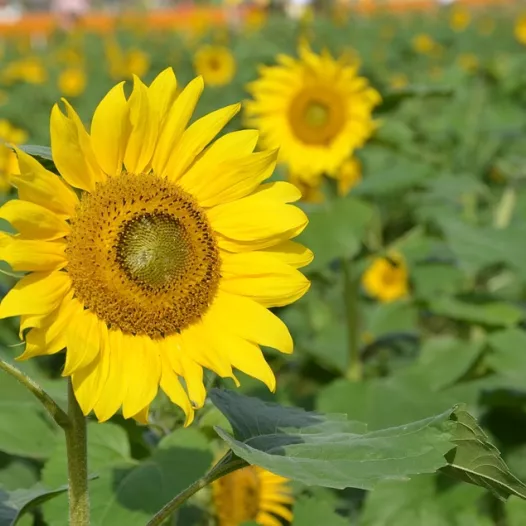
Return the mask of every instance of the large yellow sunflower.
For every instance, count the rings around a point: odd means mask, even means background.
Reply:
[[[43,168],[35,159],[18,150],[21,175],[13,178],[20,197],[0,208],[0,217],[11,223],[18,235],[1,234],[0,255],[16,271],[28,271],[0,303],[0,318],[21,316],[21,333],[25,333],[26,348],[20,359],[56,353],[67,347],[64,376],[71,376],[75,394],[85,415],[93,410],[100,421],[108,419],[122,406],[123,416],[146,420],[148,406],[160,388],[186,412],[187,424],[193,419],[193,408],[204,404],[203,366],[237,382],[233,367],[263,381],[273,391],[276,380],[258,345],[262,344],[290,354],[293,342],[285,325],[267,308],[289,304],[305,294],[310,282],[296,269],[309,263],[313,255],[308,249],[291,241],[308,223],[303,211],[290,204],[301,197],[297,188],[287,182],[264,183],[274,170],[276,151],[253,152],[259,135],[253,129],[230,133],[209,144],[241,107],[237,104],[216,111],[187,126],[203,88],[203,80],[197,77],[176,97],[177,83],[172,69],[166,69],[147,87],[136,77],[130,99],[125,98],[122,82],[113,88],[96,107],[89,134],[73,109],[65,100],[66,114],[56,104],[51,113],[51,146],[59,177]]]
[[[289,506],[293,503],[293,494],[288,479],[274,474],[257,466],[249,466],[219,479],[213,483],[213,494],[218,526],[240,526],[249,521],[253,521],[262,526],[283,526],[282,518],[289,523],[293,516]]]
[[[215,86],[223,86],[229,84],[234,77],[236,70],[236,65],[235,58],[227,47],[215,45],[206,45],[198,49],[194,56],[194,68],[197,74],[202,76],[206,85]]]
[[[260,68],[260,78],[247,86],[254,100],[247,102],[245,109],[248,123],[260,129],[264,147],[280,147],[280,161],[288,164],[291,173],[309,183],[321,174],[333,174],[348,157],[370,137],[376,126],[371,116],[372,109],[381,101],[377,91],[370,87],[366,79],[358,76],[358,61],[345,56],[336,61],[327,51],[318,56],[305,45],[299,48],[299,61],[283,54],[278,56],[278,65]]]

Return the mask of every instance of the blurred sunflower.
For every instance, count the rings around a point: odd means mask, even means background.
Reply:
[[[280,161],[288,165],[290,173],[310,184],[322,174],[333,175],[355,149],[362,146],[375,130],[376,125],[372,118],[372,110],[381,100],[379,93],[369,86],[367,79],[358,76],[359,62],[349,60],[348,53],[336,61],[326,50],[319,56],[304,45],[299,48],[300,60],[284,55],[278,55],[278,66],[260,67],[260,78],[247,86],[254,100],[246,102],[246,121],[260,130],[264,147],[280,148]]]
[[[19,145],[23,143],[27,140],[27,133],[23,130],[12,126],[8,120],[4,119],[0,119],[0,192],[5,193],[11,188],[11,175],[18,172],[18,164],[16,154],[5,144]]]
[[[48,77],[47,72],[42,61],[39,57],[28,57],[11,62],[6,65],[2,71],[1,77],[3,81],[9,84],[16,82],[23,82],[36,85],[45,83]]]
[[[457,57],[456,62],[459,67],[463,70],[469,73],[475,73],[479,68],[480,63],[478,58],[475,54],[471,53],[462,53]]]
[[[273,391],[276,380],[258,345],[265,345],[286,353],[292,352],[292,339],[284,323],[267,309],[292,303],[308,291],[309,282],[297,269],[311,262],[312,252],[289,240],[299,234],[309,222],[302,210],[290,204],[301,197],[296,187],[284,182],[261,184],[274,172],[277,151],[253,152],[259,135],[253,129],[230,133],[209,144],[239,110],[239,104],[226,107],[197,120],[185,130],[204,87],[198,76],[175,98],[177,83],[172,69],[166,69],[147,87],[136,77],[130,99],[125,98],[123,82],[114,87],[95,109],[89,135],[73,108],[65,101],[67,116],[55,105],[51,114],[51,145],[53,158],[61,177],[49,172],[33,158],[17,150],[21,175],[12,178],[21,200],[11,200],[0,209],[0,217],[10,222],[20,235],[1,235],[0,256],[16,271],[29,271],[0,302],[0,318],[21,316],[21,333],[25,332],[26,349],[19,359],[54,354],[67,347],[63,376],[71,376],[74,392],[85,415],[93,409],[99,420],[107,420],[122,406],[124,417],[146,422],[148,406],[161,386],[170,399],[185,411],[187,425],[192,421],[194,408],[204,405],[203,366],[237,382],[233,367],[263,381]]]
[[[412,46],[414,51],[420,54],[429,55],[435,52],[439,47],[437,43],[428,35],[424,33],[421,33],[412,38]]]
[[[132,48],[126,52],[124,60],[124,67],[123,78],[131,79],[135,75],[141,78],[146,75],[149,70],[151,61],[150,60],[150,56],[143,50],[136,48]]]
[[[389,87],[392,89],[401,89],[408,86],[409,82],[407,75],[403,73],[393,73],[389,78]]]
[[[282,526],[282,519],[289,523],[293,517],[290,507],[294,500],[288,479],[274,474],[257,466],[249,466],[240,470],[235,471],[219,479],[213,483],[213,495],[218,526],[240,526],[249,521],[253,521],[260,526]]]
[[[470,25],[471,21],[471,14],[469,10],[464,6],[460,5],[456,5],[452,7],[450,14],[449,23],[451,29],[456,32],[461,32],[465,30]]]
[[[256,32],[262,29],[266,24],[268,19],[268,15],[266,9],[262,7],[252,7],[246,14],[244,20],[244,24],[246,29],[250,32]]]
[[[518,42],[526,46],[526,13],[518,17],[515,22],[514,31],[515,36]]]
[[[194,55],[194,67],[196,74],[200,75],[204,78],[205,85],[216,86],[223,86],[229,84],[234,77],[236,70],[236,64],[234,56],[227,47],[215,45],[207,45],[199,48]]]
[[[338,195],[343,196],[347,195],[362,179],[361,163],[355,158],[349,158],[342,163],[338,170],[333,176],[337,182]]]
[[[385,257],[376,258],[362,276],[362,284],[366,292],[371,296],[385,303],[397,300],[408,295],[408,270],[404,259],[401,254],[392,253]]]
[[[69,97],[77,97],[83,94],[86,88],[87,81],[86,74],[83,68],[73,66],[64,70],[59,74],[58,81],[58,87],[62,95]]]

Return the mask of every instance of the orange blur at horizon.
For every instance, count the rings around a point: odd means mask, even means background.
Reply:
[[[124,25],[137,23],[144,24],[156,29],[167,30],[188,26],[194,16],[199,15],[206,19],[212,25],[224,25],[227,21],[226,9],[219,7],[193,7],[185,6],[179,8],[136,13],[131,12],[116,14],[93,12],[86,14],[82,19],[82,27],[87,30],[98,33],[105,33],[113,31],[117,25]],[[14,21],[0,21],[0,34],[5,35],[35,34],[46,35],[52,33],[58,28],[59,23],[54,13],[43,13],[31,14],[24,14],[20,20]],[[400,12],[433,10],[442,7],[434,0],[380,0],[361,0],[352,7],[352,11],[364,14],[372,14],[378,11]],[[470,7],[503,6],[510,6],[514,4],[514,0],[456,0],[455,5],[462,5]],[[242,13],[247,12],[251,8],[243,8]]]

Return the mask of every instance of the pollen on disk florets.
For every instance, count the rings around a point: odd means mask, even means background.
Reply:
[[[179,332],[199,320],[209,307],[216,293],[219,280],[220,258],[214,235],[205,214],[190,194],[171,182],[151,174],[123,174],[98,185],[93,193],[84,193],[71,224],[71,233],[67,239],[68,272],[71,278],[75,295],[84,305],[109,325],[129,334],[141,334],[156,338]]]

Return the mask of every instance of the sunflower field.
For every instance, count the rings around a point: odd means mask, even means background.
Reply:
[[[0,31],[0,526],[347,526],[525,526],[526,520],[526,13],[512,2],[473,8],[458,3],[420,11],[354,10],[345,3],[326,3],[295,17],[259,6],[244,10],[230,4],[219,21],[199,8],[176,28],[156,27],[145,15],[125,16],[104,32],[82,23],[46,34]]]

